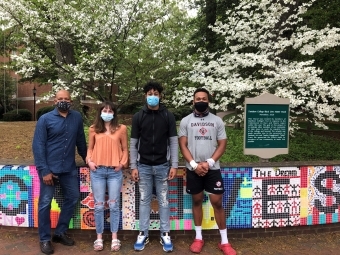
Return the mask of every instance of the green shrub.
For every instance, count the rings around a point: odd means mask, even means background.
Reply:
[[[173,113],[174,116],[176,121],[179,120],[181,120],[181,115],[179,110],[175,108],[168,108],[168,111],[172,113]]]
[[[143,107],[143,103],[141,102],[132,102],[134,103],[126,104],[122,105],[118,110],[119,113],[122,114],[133,114],[137,112]]]
[[[32,119],[32,114],[29,110],[25,109],[17,109],[19,110],[14,110],[7,112],[3,115],[3,120],[6,121],[31,121]]]
[[[192,108],[189,106],[182,106],[184,107],[176,108],[168,108],[168,110],[174,114],[176,121],[179,121],[186,116],[192,112]]]
[[[48,106],[40,108],[37,112],[37,117],[36,115],[37,120],[44,114],[53,110],[54,110],[55,107],[53,106]]]

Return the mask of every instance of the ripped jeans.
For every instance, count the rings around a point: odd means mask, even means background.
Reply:
[[[120,195],[123,179],[123,175],[121,170],[117,172],[111,167],[99,166],[95,171],[91,171],[91,185],[94,198],[95,206],[94,214],[95,216],[96,234],[102,234],[104,230],[104,211],[107,204],[110,211],[110,229],[112,233],[117,233],[119,225],[120,217]],[[108,192],[108,199],[106,200],[107,196],[106,193],[106,189]]]
[[[149,225],[150,223],[151,201],[152,197],[153,186],[155,186],[156,190],[157,199],[159,208],[160,222],[160,230],[161,234],[170,231],[170,210],[168,196],[168,183],[169,163],[167,162],[160,165],[153,166],[142,164],[138,164],[139,180],[140,203],[139,218],[139,231],[144,231],[145,236],[148,236]]]

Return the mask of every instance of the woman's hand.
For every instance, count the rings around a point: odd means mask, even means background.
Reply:
[[[122,164],[118,164],[120,165],[116,167],[115,165],[114,170],[116,172],[117,172],[122,170],[123,166]]]
[[[88,161],[88,165],[91,171],[96,171],[97,166],[94,162],[90,161],[89,163]]]

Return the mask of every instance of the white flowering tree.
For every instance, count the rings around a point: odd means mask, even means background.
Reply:
[[[313,30],[307,26],[301,17],[316,0],[305,1],[289,0],[242,0],[234,9],[227,11],[227,20],[217,21],[212,28],[214,32],[225,38],[225,49],[212,53],[202,52],[202,60],[195,63],[191,72],[187,73],[185,77],[191,81],[205,87],[213,93],[215,103],[211,107],[224,111],[233,104],[240,111],[239,122],[243,119],[244,97],[255,97],[265,92],[272,93],[283,98],[289,98],[291,103],[291,118],[300,115],[305,117],[316,126],[327,128],[322,121],[326,120],[337,121],[336,115],[340,110],[339,106],[340,96],[340,85],[323,81],[320,76],[323,70],[314,66],[313,55],[317,52],[327,50],[340,44],[340,28],[327,26],[318,30]],[[179,106],[192,100],[193,87],[185,88],[176,92]],[[290,131],[294,131],[294,124],[292,123]]]
[[[114,96],[114,88],[118,89],[118,103],[122,104],[139,93],[143,85],[150,79],[156,79],[170,87],[172,78],[177,75],[177,71],[185,58],[183,53],[190,33],[186,30],[187,12],[178,8],[176,1],[168,0],[163,1],[153,0],[84,0],[80,1],[58,0],[0,0],[0,12],[6,13],[12,24],[9,34],[11,38],[12,47],[20,47],[21,53],[13,56],[15,70],[26,80],[33,80],[51,84],[55,90],[60,87],[69,88],[77,97],[85,94],[99,101],[106,99],[112,100]]]

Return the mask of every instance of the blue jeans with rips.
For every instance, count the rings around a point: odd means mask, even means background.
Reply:
[[[147,237],[148,233],[150,221],[151,204],[152,196],[153,186],[155,186],[158,203],[159,207],[160,223],[160,230],[161,234],[170,231],[170,210],[168,196],[168,184],[169,162],[159,165],[153,166],[142,164],[138,164],[139,180],[140,203],[139,218],[139,230],[144,232]]]
[[[120,217],[120,194],[122,186],[123,180],[123,176],[122,171],[115,171],[112,167],[100,166],[95,171],[91,171],[90,178],[91,176],[91,185],[94,198],[95,206],[94,214],[95,216],[96,234],[102,234],[104,230],[104,217],[105,203],[107,203],[109,207],[110,211],[110,229],[112,233],[117,233],[119,225]],[[108,201],[105,200],[106,194],[106,189],[108,192]]]
[[[68,229],[70,221],[74,213],[74,210],[79,198],[80,194],[79,186],[78,173],[75,168],[75,170],[67,173],[55,174],[59,177],[58,181],[60,184],[63,195],[63,204],[58,206],[61,206],[61,210],[56,228],[54,232],[57,236],[65,233]],[[38,229],[40,241],[51,241],[51,222],[50,215],[51,205],[52,199],[54,195],[56,185],[47,185],[43,183],[41,174],[39,172],[40,186],[40,193],[38,205]]]

